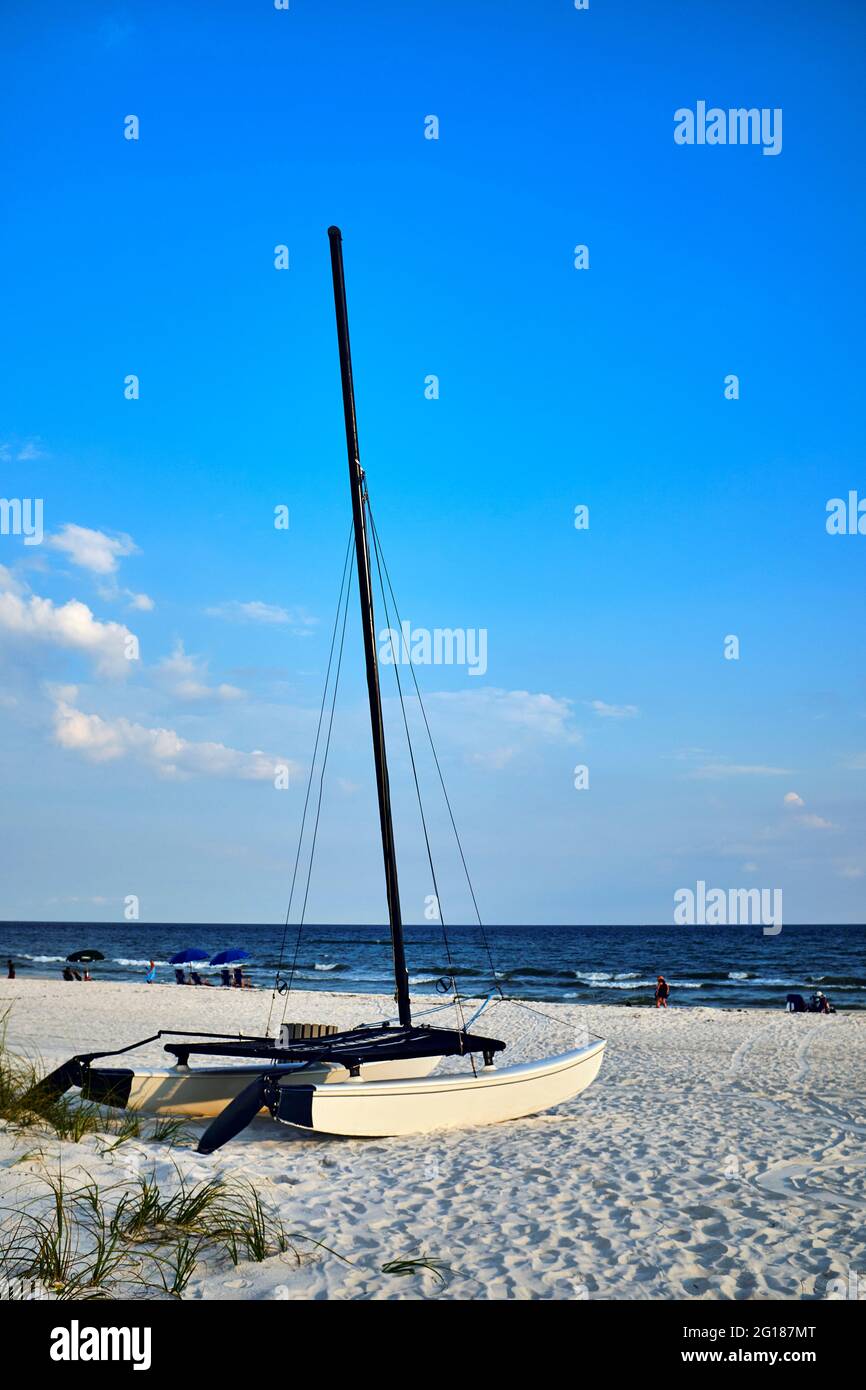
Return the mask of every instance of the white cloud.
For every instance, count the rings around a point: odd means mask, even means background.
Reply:
[[[483,752],[477,752],[470,755],[471,762],[485,769],[498,772],[512,760],[515,750],[511,747],[502,747]]]
[[[130,607],[137,611],[149,612],[154,610],[155,606],[154,600],[144,593],[135,593],[129,590],[125,590],[126,595],[130,601]]]
[[[78,567],[104,578],[105,582],[97,589],[101,598],[110,602],[125,599],[132,610],[140,612],[152,612],[155,607],[154,601],[149,595],[118,586],[116,579],[120,559],[140,552],[131,537],[123,533],[114,535],[66,522],[59,532],[46,538],[46,546],[65,554]]]
[[[84,713],[69,702],[72,692],[65,690],[56,695],[54,729],[54,740],[66,750],[77,753],[94,763],[107,763],[129,758],[149,767],[161,777],[182,779],[194,776],[214,777],[238,780],[273,781],[279,768],[288,766],[290,778],[299,771],[298,764],[260,751],[244,752],[216,742],[189,741],[171,729],[148,727],[123,718],[105,719],[97,715]]]
[[[693,778],[700,779],[720,779],[743,776],[789,776],[792,769],[781,768],[765,765],[755,765],[720,763],[705,765],[694,770],[688,775]]]
[[[4,592],[22,595],[27,592],[27,587],[25,583],[19,579],[8,567],[0,564],[0,593]]]
[[[504,726],[548,738],[563,738],[570,742],[579,741],[580,736],[570,725],[573,704],[570,700],[541,693],[534,694],[523,690],[510,691],[489,687],[478,691],[441,692],[428,697],[425,703],[432,708],[438,705],[452,730],[461,722],[480,724],[488,731]]]
[[[41,446],[41,441],[37,438],[26,440],[17,453],[17,461],[28,461],[37,460],[46,457],[46,452]]]
[[[205,609],[208,616],[214,617],[233,622],[267,625],[286,625],[291,627],[294,636],[310,636],[318,621],[310,616],[302,609],[298,608],[287,609],[280,606],[259,601],[246,601],[231,600]]]
[[[638,707],[634,705],[611,705],[599,699],[588,702],[597,714],[602,717],[619,719],[636,717],[639,713]]]
[[[126,651],[137,650],[137,640],[126,626],[115,622],[100,622],[86,605],[75,599],[56,607],[51,600],[34,595],[27,597],[10,590],[0,593],[0,630],[17,640],[43,642],[85,654],[94,660],[98,671],[108,676],[125,677],[131,667]]]
[[[795,823],[805,828],[812,829],[828,829],[835,828],[832,822],[816,814],[809,812],[795,815]],[[784,805],[788,808],[798,812],[807,805],[804,800],[798,793],[792,791],[786,794],[783,799]]]
[[[157,665],[157,671],[177,698],[190,702],[213,699],[230,700],[243,698],[243,691],[232,685],[224,683],[214,686],[207,684],[207,663],[200,658],[186,654],[182,640],[177,640],[170,656],[162,659]]]
[[[436,745],[458,752],[466,762],[491,772],[500,771],[522,754],[546,743],[574,744],[581,742],[581,735],[573,725],[572,701],[547,694],[487,687],[477,690],[437,692],[424,697]],[[426,737],[415,698],[407,697],[407,708],[416,726],[416,737],[422,740]]]
[[[119,559],[137,552],[137,548],[129,535],[121,534],[113,537],[103,532],[66,522],[58,534],[46,538],[46,545],[65,553],[75,565],[96,574],[107,575],[116,573]]]
[[[46,452],[42,447],[41,440],[37,437],[27,439],[22,443],[14,443],[7,441],[0,444],[0,462],[10,462],[14,461],[23,462],[38,460],[47,456]]]
[[[101,906],[106,904],[110,901],[105,895],[66,895],[60,896],[52,895],[44,900],[47,905],[94,905]]]

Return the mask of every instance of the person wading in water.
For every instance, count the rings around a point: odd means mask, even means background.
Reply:
[[[663,976],[659,974],[655,994],[656,1008],[667,1008],[667,1002],[670,992],[670,987]]]

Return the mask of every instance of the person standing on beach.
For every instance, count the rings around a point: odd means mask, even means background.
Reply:
[[[8,970],[7,979],[16,979],[16,969],[13,961],[11,958],[7,960],[7,966]]]
[[[671,989],[663,976],[659,974],[655,994],[656,1008],[667,1008],[667,1000]]]
[[[156,974],[156,967],[155,963],[152,959],[149,963],[149,968],[145,978],[145,983],[151,983],[155,982]]]

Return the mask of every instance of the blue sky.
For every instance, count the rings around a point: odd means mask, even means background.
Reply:
[[[44,499],[44,542],[0,534],[0,764],[3,782],[0,917],[118,920],[133,893],[143,920],[279,921],[284,909],[349,517],[326,226],[343,227],[363,462],[401,611],[414,627],[486,629],[489,667],[482,677],[448,665],[417,668],[485,916],[496,922],[667,922],[680,886],[781,887],[788,921],[862,921],[866,866],[863,578],[866,536],[826,534],[826,501],[866,487],[862,401],[864,13],[855,3],[749,5],[510,3],[303,3],[284,12],[249,4],[3,6],[0,144],[4,175],[0,496]],[[385,912],[357,622],[352,610],[310,907],[312,920],[381,921]],[[697,104],[783,110],[783,150],[674,144],[674,111]],[[391,683],[385,680],[405,918],[420,921],[429,886]],[[470,915],[427,764],[423,758],[446,920]],[[289,791],[275,790],[269,768],[290,765]],[[117,657],[127,634],[139,639],[139,661]],[[590,507],[589,530],[573,528],[575,505]],[[573,268],[575,245],[589,246],[590,269]],[[740,660],[723,658],[726,635],[740,638]],[[273,529],[276,505],[289,506],[289,530]],[[123,398],[127,374],[140,377],[140,399]],[[124,139],[126,115],[140,117],[140,139]],[[589,789],[574,789],[575,765],[589,767]],[[289,246],[290,269],[273,268],[278,244]],[[724,399],[728,374],[739,376],[740,399]],[[423,138],[428,115],[439,116],[439,140]],[[424,398],[429,374],[440,378],[439,400]]]

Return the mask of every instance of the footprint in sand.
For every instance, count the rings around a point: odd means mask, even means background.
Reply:
[[[689,1278],[681,1281],[681,1285],[687,1297],[692,1298],[700,1297],[710,1289],[711,1285],[709,1280],[705,1278]]]
[[[842,1158],[834,1163],[807,1160],[781,1163],[775,1165],[753,1179],[756,1185],[772,1195],[783,1197],[797,1197],[810,1202],[813,1206],[819,1201],[831,1202],[859,1210],[866,1210],[866,1199],[852,1197],[825,1187],[819,1188],[812,1186],[800,1188],[798,1184],[815,1173],[830,1171],[835,1167],[847,1166],[866,1167],[866,1159]]]
[[[720,1261],[728,1252],[728,1246],[720,1241],[710,1241],[688,1246],[689,1253],[697,1259],[703,1265],[713,1265]]]

